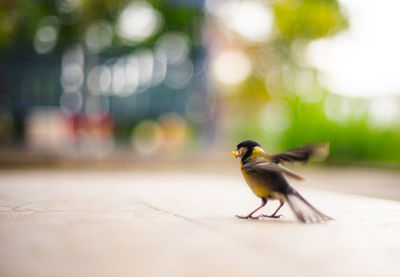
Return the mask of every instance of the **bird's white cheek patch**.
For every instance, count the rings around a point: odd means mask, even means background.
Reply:
[[[241,157],[243,157],[246,152],[247,152],[247,148],[246,147],[242,147],[236,152],[238,152],[238,156]]]

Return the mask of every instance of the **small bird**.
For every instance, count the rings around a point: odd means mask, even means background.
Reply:
[[[261,148],[260,144],[252,140],[245,140],[238,144],[236,150],[232,152],[232,156],[241,158],[241,171],[245,180],[255,195],[261,198],[261,206],[256,209],[246,216],[236,216],[242,219],[258,219],[259,217],[278,218],[282,215],[276,215],[286,201],[297,218],[299,220],[304,223],[318,222],[332,220],[332,218],[324,214],[315,208],[296,191],[288,182],[284,176],[290,177],[297,180],[304,180],[301,176],[280,165],[282,163],[294,163],[298,162],[303,163],[307,162],[312,157],[320,157],[328,155],[328,144],[314,144],[304,146],[277,154],[268,154]],[[279,200],[281,205],[270,215],[261,215],[256,217],[252,215],[266,205],[268,200]]]

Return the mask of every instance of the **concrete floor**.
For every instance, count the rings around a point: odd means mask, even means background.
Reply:
[[[259,200],[252,195],[239,174],[207,174],[162,172],[90,171],[62,170],[57,171],[41,170],[30,171],[20,170],[16,171],[0,171],[0,276],[270,276],[400,276],[400,202],[347,194],[318,189],[315,184],[324,176],[324,171],[312,170],[305,172],[308,180],[306,185],[298,183],[293,184],[311,203],[337,220],[324,224],[304,225],[296,222],[286,204],[282,211],[283,219],[242,220],[234,218],[235,213],[244,215],[259,205]],[[272,212],[278,203],[271,202],[263,212]]]

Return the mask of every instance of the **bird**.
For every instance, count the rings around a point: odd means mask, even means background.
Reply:
[[[233,158],[241,158],[241,171],[245,180],[252,191],[257,197],[261,198],[261,205],[246,216],[235,216],[241,219],[257,219],[261,217],[272,218],[279,218],[282,216],[277,214],[286,201],[297,219],[303,223],[312,223],[328,221],[334,219],[326,215],[314,207],[297,191],[291,186],[285,177],[289,177],[298,180],[304,180],[304,178],[296,173],[282,166],[281,164],[288,163],[305,163],[312,157],[323,157],[327,155],[329,151],[329,147],[327,143],[316,143],[289,150],[276,154],[267,154],[258,142],[251,140],[244,140],[238,144],[236,149],[232,153]],[[270,215],[262,214],[256,217],[252,215],[266,205],[268,200],[279,200],[280,204],[276,210]]]

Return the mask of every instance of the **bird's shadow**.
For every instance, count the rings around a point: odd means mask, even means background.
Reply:
[[[272,218],[268,218],[250,219],[243,219],[235,217],[233,218],[237,221],[248,222],[258,224],[291,224],[295,225],[302,224],[302,223],[294,219],[281,219],[275,218],[277,219]]]
[[[228,217],[223,216],[225,217],[211,217],[203,218],[203,220],[206,219],[209,223],[213,222],[217,222],[224,223],[224,222],[229,223],[235,222],[240,223],[247,224],[245,223],[256,224],[270,225],[273,224],[285,224],[302,225],[302,223],[296,220],[291,218],[287,219],[277,218],[276,219],[272,218],[246,219],[237,218],[236,216]]]
[[[236,220],[241,221],[254,223],[259,224],[278,224],[297,225],[303,226],[306,225],[323,225],[328,223],[332,221],[323,221],[307,222],[303,222],[299,221],[294,218],[285,219],[275,218],[271,218],[247,219],[243,219],[235,217]]]

